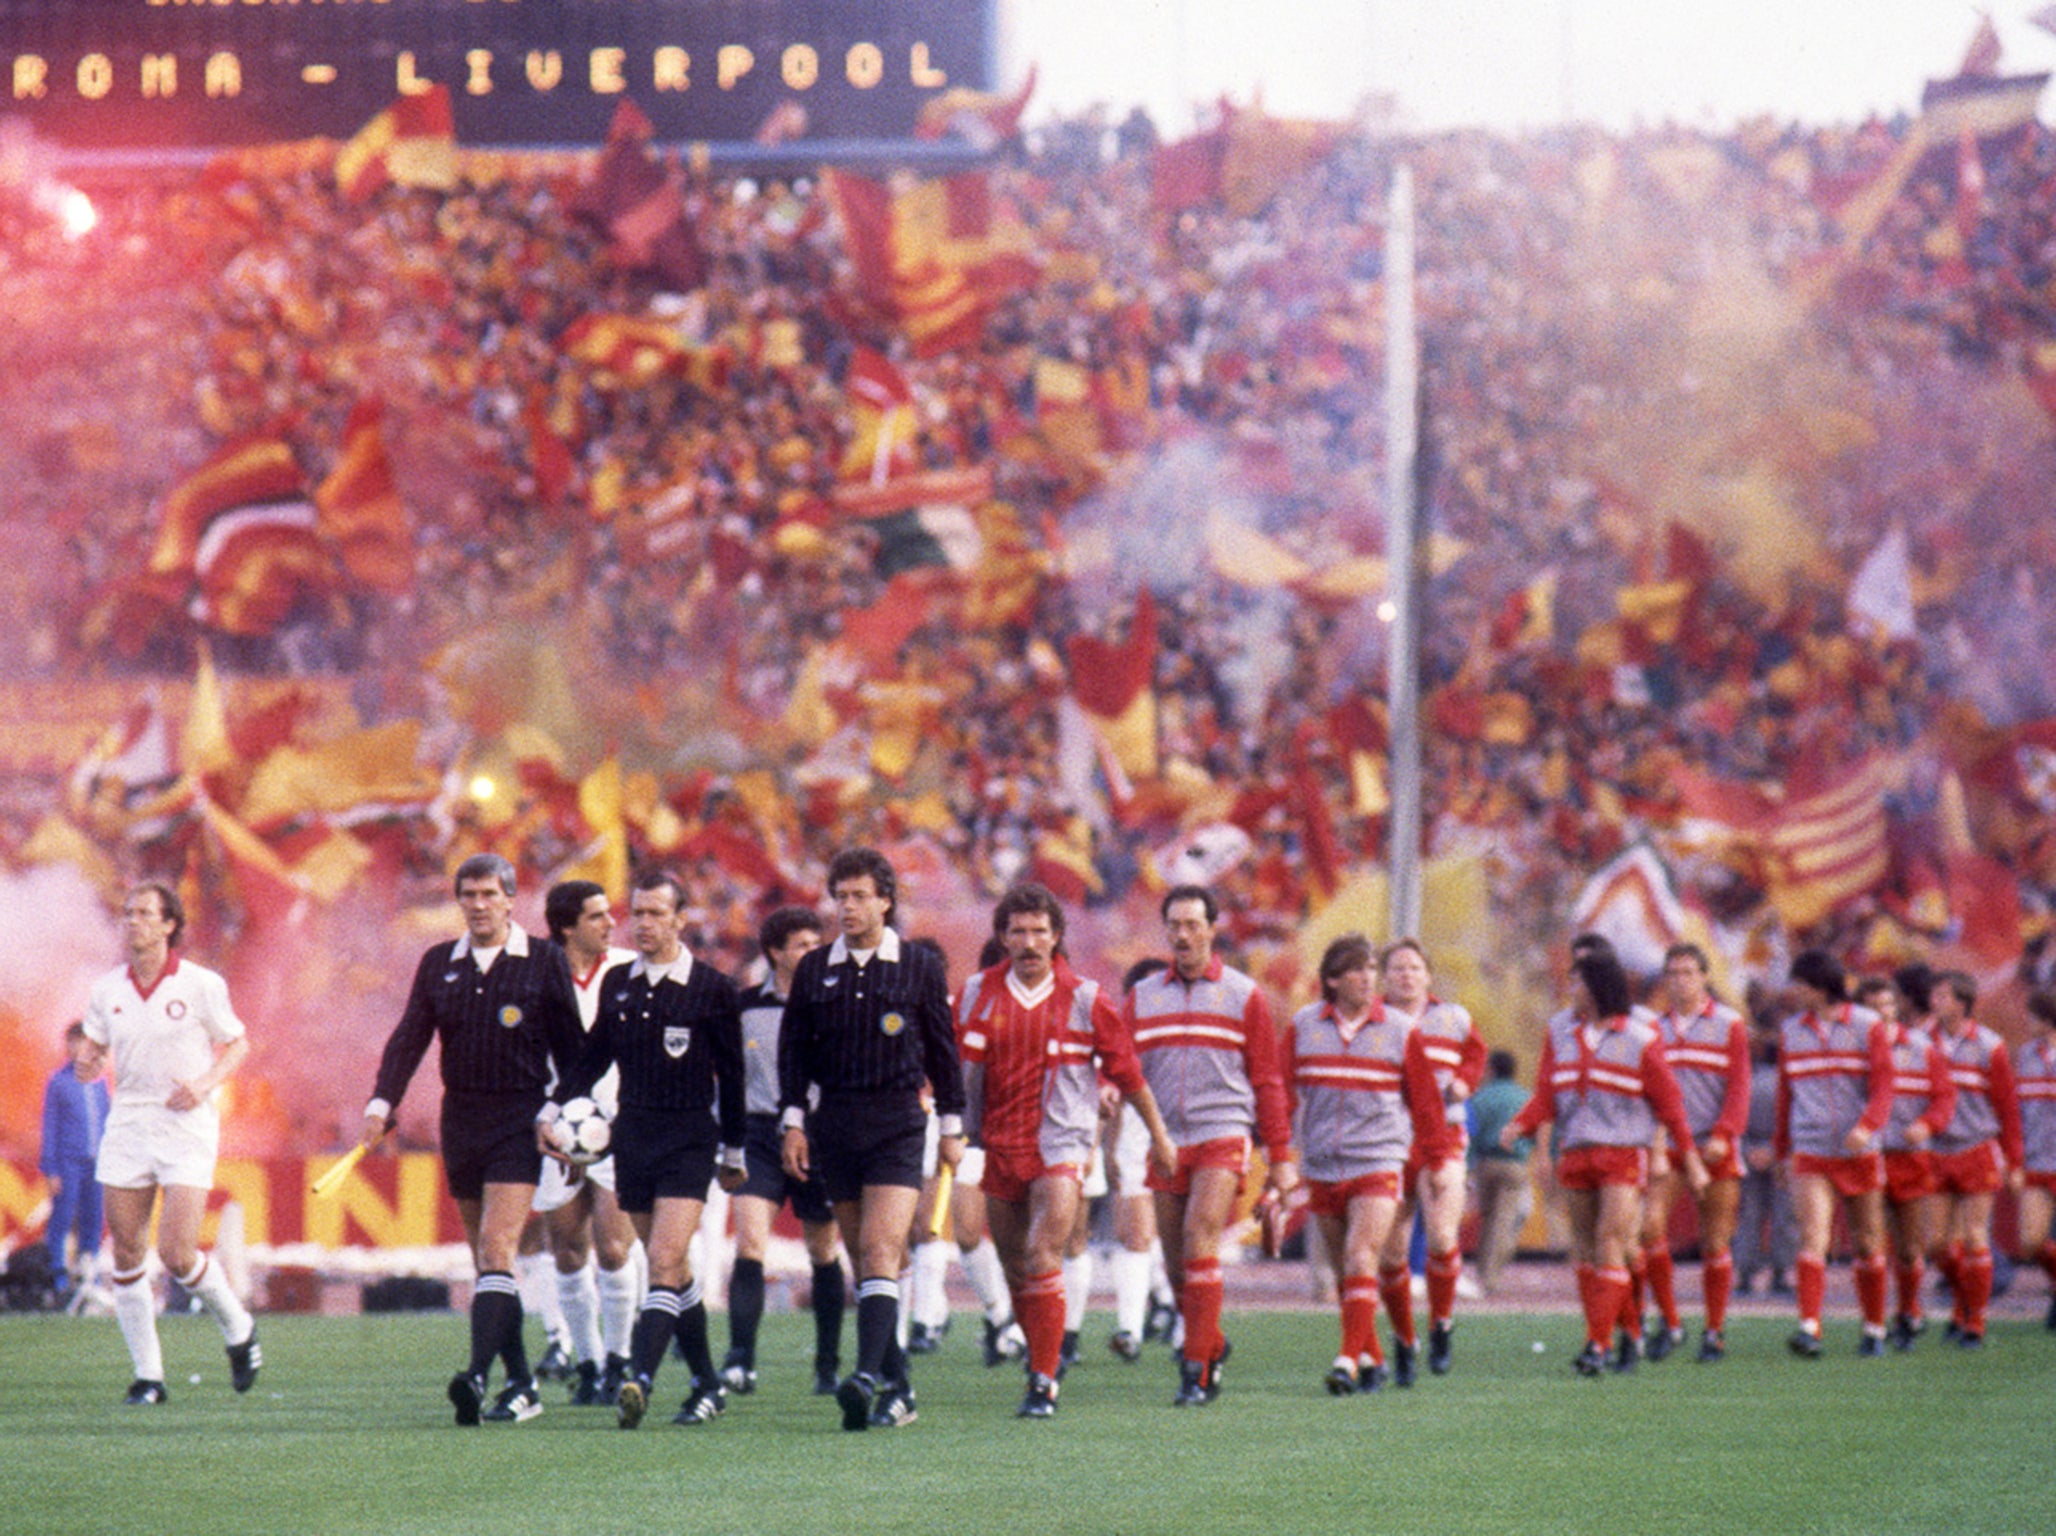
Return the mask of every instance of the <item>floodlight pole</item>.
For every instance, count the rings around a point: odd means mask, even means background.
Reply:
[[[1419,446],[1419,365],[1415,307],[1414,198],[1410,165],[1397,164],[1388,200],[1385,248],[1386,547],[1390,625],[1387,639],[1389,736],[1388,815],[1389,938],[1419,934],[1422,909],[1422,752],[1420,722],[1416,523],[1416,465]]]

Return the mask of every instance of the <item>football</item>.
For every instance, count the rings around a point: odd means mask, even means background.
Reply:
[[[611,1124],[605,1113],[591,1097],[579,1097],[566,1103],[550,1127],[551,1139],[559,1151],[573,1164],[588,1165],[605,1157],[611,1141]]]

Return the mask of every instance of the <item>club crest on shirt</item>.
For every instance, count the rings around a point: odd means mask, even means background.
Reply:
[[[519,1005],[509,1004],[501,1008],[498,1015],[498,1021],[502,1027],[510,1029],[516,1028],[522,1023],[523,1013]]]
[[[896,1011],[885,1013],[879,1022],[882,1033],[889,1037],[897,1036],[905,1026],[905,1020],[903,1015]]]
[[[666,1055],[675,1060],[683,1057],[688,1050],[691,1037],[691,1028],[684,1026],[667,1026],[664,1031],[663,1044]]]
[[[187,1006],[183,1000],[174,998],[167,1003],[165,1012],[168,1019],[177,1020],[184,1018],[187,1013]]]

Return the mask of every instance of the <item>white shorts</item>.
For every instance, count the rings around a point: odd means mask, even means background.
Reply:
[[[571,1180],[566,1166],[554,1158],[545,1157],[543,1172],[533,1202],[533,1210],[539,1214],[551,1213],[570,1203],[587,1180],[611,1193],[615,1190],[614,1158],[610,1155],[584,1168],[582,1178],[575,1182]]]
[[[180,1113],[159,1105],[126,1105],[113,1108],[106,1123],[95,1175],[104,1186],[129,1189],[174,1186],[212,1189],[218,1156],[220,1123],[218,1110],[210,1104]]]
[[[1149,1130],[1138,1111],[1131,1105],[1124,1103],[1120,1112],[1119,1127],[1114,1148],[1113,1169],[1119,1194],[1125,1197],[1148,1194],[1147,1180],[1150,1145]]]
[[[922,1172],[924,1180],[933,1179],[938,1173],[939,1118],[931,1111],[926,1117]]]
[[[1110,1189],[1106,1156],[1103,1146],[1094,1144],[1086,1167],[1081,1190],[1082,1195],[1088,1200],[1099,1198],[1109,1193]]]
[[[981,1147],[966,1147],[962,1153],[954,1180],[955,1185],[962,1188],[974,1188],[980,1185],[985,1165],[985,1149]]]

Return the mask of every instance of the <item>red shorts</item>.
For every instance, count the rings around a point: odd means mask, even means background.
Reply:
[[[1465,1162],[1469,1136],[1465,1129],[1452,1125],[1442,1155],[1431,1162],[1419,1150],[1411,1150],[1401,1175],[1401,1186],[1406,1198],[1416,1198],[1421,1174],[1430,1168],[1440,1169],[1455,1165],[1461,1166]]]
[[[2056,1197],[2056,1171],[2027,1170],[2024,1175],[2025,1186],[2042,1190]]]
[[[1642,1187],[1647,1181],[1648,1148],[1643,1146],[1587,1145],[1566,1150],[1559,1155],[1556,1172],[1558,1181],[1565,1189],[1596,1190],[1606,1186]]]
[[[1895,1205],[1904,1205],[1935,1193],[1939,1187],[1932,1152],[1924,1148],[1884,1151],[1885,1189],[1887,1199]]]
[[[1384,1170],[1341,1181],[1307,1180],[1308,1208],[1312,1215],[1339,1218],[1345,1216],[1350,1202],[1359,1198],[1382,1198],[1397,1202],[1401,1197],[1400,1173],[1396,1170]]]
[[[1719,1160],[1706,1162],[1706,1170],[1710,1180],[1740,1180],[1744,1172],[1736,1145],[1730,1141],[1727,1151]]]
[[[1937,1186],[1941,1192],[1954,1196],[1996,1194],[2004,1184],[1996,1143],[1989,1141],[1957,1152],[1937,1152],[1933,1154]]]
[[[1853,1198],[1881,1190],[1884,1183],[1883,1160],[1881,1154],[1875,1152],[1852,1157],[1827,1157],[1794,1152],[1791,1161],[1792,1174],[1825,1177],[1839,1196]]]
[[[1083,1164],[1065,1163],[1054,1165],[1045,1164],[1038,1152],[987,1148],[984,1167],[979,1186],[987,1198],[1020,1204],[1028,1199],[1030,1186],[1036,1179],[1052,1176],[1068,1178],[1082,1185],[1085,1171]]]
[[[1230,1136],[1179,1147],[1175,1174],[1167,1181],[1152,1163],[1145,1181],[1151,1190],[1183,1196],[1189,1194],[1192,1175],[1196,1170],[1213,1168],[1226,1169],[1241,1175],[1248,1171],[1252,1143],[1244,1136]]]

